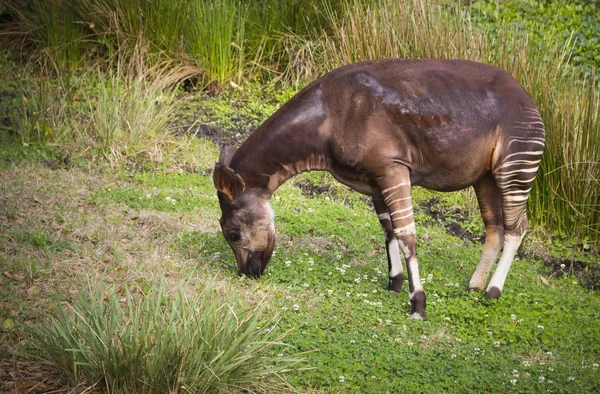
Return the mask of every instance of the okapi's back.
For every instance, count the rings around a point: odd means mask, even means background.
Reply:
[[[509,127],[502,127],[518,118],[520,107],[535,107],[530,96],[509,73],[496,67],[464,60],[431,60],[387,59],[378,61],[358,63],[337,70],[324,77],[320,87],[331,110],[330,115],[338,126],[332,130],[332,148],[341,165],[360,171],[361,166],[372,167],[374,160],[393,160],[411,167],[411,183],[437,190],[457,190],[468,186],[492,168],[494,150],[503,133],[515,132]]]

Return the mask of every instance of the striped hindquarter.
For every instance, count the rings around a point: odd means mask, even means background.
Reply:
[[[482,256],[469,284],[471,290],[483,290],[498,254],[502,252],[495,271],[484,295],[489,299],[499,297],[512,262],[528,227],[526,212],[526,203],[536,175],[544,148],[544,131],[543,124],[537,110],[525,108],[521,110],[521,117],[511,125],[509,130],[504,130],[496,149],[500,152],[491,171],[473,185],[477,196],[481,212],[486,228],[486,242]],[[395,166],[380,182],[381,197],[373,198],[374,205],[386,237],[390,283],[388,289],[399,292],[404,278],[399,252],[401,252],[406,262],[413,318],[424,318],[425,296],[419,274],[419,269],[416,253],[416,234],[413,213],[410,176],[408,168],[403,166]]]
[[[492,171],[492,174],[474,185],[483,219],[486,226],[486,243],[481,260],[470,281],[469,288],[473,290],[482,290],[498,253],[502,249],[502,254],[485,294],[488,299],[499,297],[512,262],[528,227],[526,212],[526,203],[536,175],[543,152],[544,144],[544,128],[541,117],[535,108],[522,108],[519,119],[511,123],[509,130],[504,130],[501,146],[497,147],[501,152]]]

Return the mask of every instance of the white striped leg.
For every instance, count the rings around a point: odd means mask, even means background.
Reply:
[[[408,168],[404,167],[400,167],[392,176],[384,179],[380,182],[383,199],[390,214],[392,225],[399,247],[403,254],[406,261],[407,267],[411,306],[411,318],[425,319],[425,295],[419,275],[418,263],[416,255],[416,234],[413,214],[411,188]]]
[[[387,257],[388,261],[389,279],[388,290],[400,292],[404,279],[404,275],[401,257],[400,256],[399,246],[392,226],[391,217],[387,209],[387,207],[383,199],[377,197],[373,197],[372,200],[381,225],[385,233]]]
[[[470,280],[468,289],[471,291],[480,291],[484,290],[486,282],[499,252],[503,247],[504,233],[501,196],[500,192],[491,175],[480,180],[474,187],[477,197],[481,214],[486,228],[486,240],[483,253],[480,261]]]
[[[526,203],[528,188],[527,191],[522,191],[524,198],[515,194],[503,195],[502,199],[503,203],[503,214],[505,234],[504,239],[503,251],[493,276],[486,290],[485,297],[488,299],[494,299],[501,296],[504,284],[510,267],[528,227],[528,223],[526,215]]]
[[[505,236],[503,252],[485,294],[485,299],[494,299],[501,296],[503,287],[515,255],[519,247],[525,233],[521,235],[507,235]]]

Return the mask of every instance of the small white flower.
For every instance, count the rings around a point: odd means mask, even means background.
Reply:
[[[499,341],[495,341],[494,344],[495,347],[500,347],[500,342]]]
[[[356,340],[352,339],[351,338],[350,343],[355,343],[355,341]]]
[[[565,268],[565,264],[560,264],[560,268],[563,269]]]
[[[282,309],[283,311],[287,311],[289,309],[285,306],[283,306]]]
[[[333,290],[330,289],[326,292],[330,295],[333,294]]]
[[[286,260],[285,263],[285,265],[289,267],[291,265],[291,261],[290,260]]]
[[[480,352],[480,348],[476,347],[477,348],[474,348],[475,353],[479,353]]]
[[[549,366],[548,371],[552,372],[553,370],[554,372],[554,368],[550,367]]]
[[[413,344],[413,342],[409,341],[407,343],[408,346],[412,346]]]
[[[519,375],[519,374],[518,370],[513,370],[512,373],[513,371],[513,376],[518,377]]]
[[[575,379],[575,378],[571,376],[567,379],[570,381],[574,381]]]
[[[537,328],[541,330],[545,329],[544,328],[544,326],[542,325],[538,325]]]
[[[451,357],[452,359],[456,359],[457,355],[456,354],[452,354]]]
[[[540,382],[544,382],[545,381],[545,377],[543,376],[539,376],[539,380]]]
[[[393,322],[389,319],[386,319],[385,323],[387,324],[391,324]]]
[[[346,292],[346,296],[348,297],[352,294],[350,292]]]
[[[529,367],[530,366],[530,362],[528,361],[523,361],[523,365],[526,367]]]
[[[343,376],[339,376],[339,382],[344,382],[345,381],[345,377]]]
[[[511,314],[511,319],[514,320],[516,319],[516,315],[515,314]]]
[[[301,307],[297,304],[295,304],[294,303],[293,308],[294,311],[298,311],[300,308]]]
[[[516,379],[512,379],[511,381],[510,379],[510,383],[514,385],[516,385],[517,381]]]
[[[460,338],[456,338],[454,339],[458,342],[462,342],[462,339]]]
[[[599,365],[598,363],[595,363],[592,365],[594,369],[598,369]]]
[[[283,353],[279,353],[278,356],[279,357],[281,358],[285,355]]]

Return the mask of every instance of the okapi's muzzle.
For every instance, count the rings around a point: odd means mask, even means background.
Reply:
[[[273,252],[274,246],[274,236],[270,237],[266,248],[262,251],[253,253],[247,250],[243,250],[239,252],[234,252],[237,264],[239,273],[252,278],[258,278],[262,276],[269,262]]]

